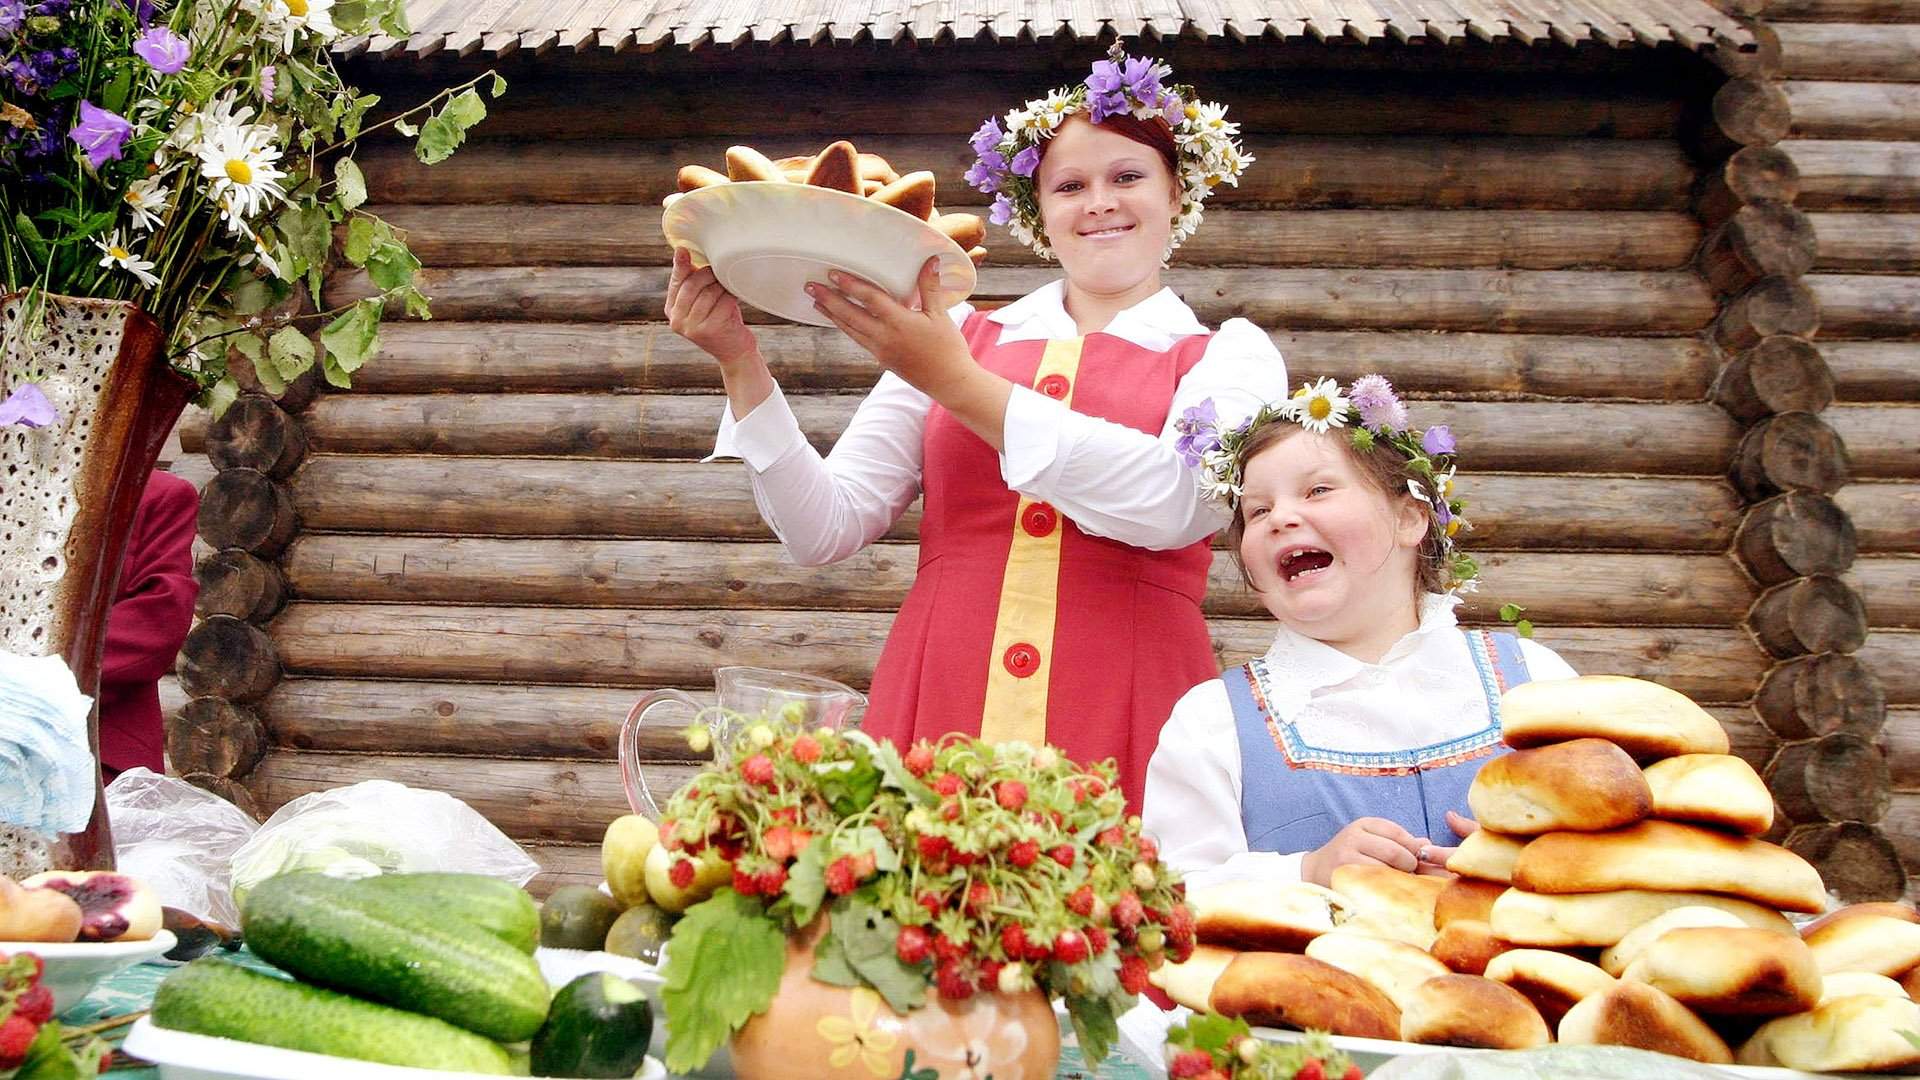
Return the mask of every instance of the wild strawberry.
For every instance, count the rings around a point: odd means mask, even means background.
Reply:
[[[762,837],[761,846],[764,853],[773,860],[784,863],[801,854],[812,840],[811,832],[786,825],[776,825],[765,832]]]
[[[1138,927],[1144,918],[1144,907],[1137,894],[1130,891],[1121,894],[1112,907],[1112,916],[1114,924],[1125,930],[1132,930]]]
[[[1088,785],[1085,779],[1077,777],[1068,782],[1073,801],[1077,805],[1084,803],[1088,796]]]
[[[1144,959],[1137,955],[1129,955],[1123,958],[1118,974],[1119,980],[1124,991],[1130,994],[1141,994],[1148,985],[1149,969]]]
[[[670,881],[675,888],[684,890],[690,887],[696,875],[696,866],[692,859],[680,859],[671,865],[668,876]]]
[[[832,862],[827,868],[824,874],[825,883],[829,891],[835,895],[845,895],[854,891],[858,884],[858,877],[855,872],[853,857],[843,855]]]
[[[1030,840],[1022,840],[1012,845],[1008,851],[1008,861],[1015,867],[1019,869],[1026,869],[1032,866],[1039,854],[1039,848],[1037,842]]]
[[[1231,1080],[1228,1074],[1220,1069],[1216,1068],[1207,1071],[1194,1078],[1194,1080]]]
[[[1195,933],[1195,921],[1191,910],[1183,903],[1176,903],[1169,914],[1167,921],[1168,937],[1177,944],[1181,942],[1192,943]]]
[[[1004,994],[1014,994],[1030,988],[1032,984],[1031,978],[1024,964],[1015,962],[997,966],[996,985],[995,989]]]
[[[926,959],[931,950],[931,938],[925,929],[915,926],[908,926],[901,929],[896,940],[896,953],[901,962],[910,965],[917,965]]]
[[[941,997],[949,1000],[960,1001],[968,998],[975,992],[972,982],[967,979],[958,962],[945,962],[936,969],[936,984]]]
[[[1097,841],[1102,847],[1117,848],[1125,843],[1126,835],[1123,827],[1116,825],[1102,831],[1097,837]]]
[[[40,1025],[16,1012],[0,1025],[0,1069],[11,1069],[21,1064],[37,1035]]]
[[[1214,1063],[1211,1054],[1204,1050],[1195,1049],[1182,1052],[1173,1058],[1168,1067],[1168,1075],[1175,1080],[1189,1080],[1213,1069]]]
[[[783,865],[775,863],[757,872],[754,876],[754,882],[761,895],[771,897],[779,895],[783,890],[788,876],[787,871]]]
[[[1342,1080],[1363,1080],[1364,1074],[1359,1065],[1350,1063],[1348,1068],[1343,1075]]]
[[[1003,780],[996,785],[995,794],[997,802],[1008,811],[1018,812],[1026,802],[1028,797],[1028,788],[1023,782],[1016,780]]]
[[[936,792],[943,797],[957,795],[964,785],[962,778],[957,774],[948,771],[936,779],[933,786]]]
[[[852,866],[857,880],[864,880],[876,873],[877,863],[877,857],[872,851],[863,851],[851,856]]]
[[[764,754],[757,753],[743,760],[740,767],[740,773],[747,782],[760,787],[770,788],[774,785],[775,767],[771,758]]]
[[[1062,867],[1071,869],[1075,861],[1075,850],[1070,844],[1060,844],[1048,850],[1047,855]]]
[[[1326,1080],[1325,1068],[1320,1058],[1309,1058],[1305,1060],[1295,1072],[1295,1080]]]
[[[1024,927],[1016,923],[1011,923],[1002,928],[1000,936],[1002,947],[1009,959],[1018,960],[1025,956],[1029,948],[1029,943]]]
[[[1145,861],[1137,861],[1132,864],[1130,872],[1130,879],[1135,888],[1143,890],[1152,889],[1158,880],[1158,876],[1154,869],[1153,865]]]
[[[934,938],[932,946],[935,955],[942,964],[954,964],[966,956],[966,948],[964,943],[942,934]]]
[[[1191,958],[1196,946],[1191,940],[1182,942],[1175,942],[1166,954],[1174,964],[1184,964]]]
[[[1065,964],[1073,964],[1085,960],[1088,955],[1088,944],[1085,935],[1070,929],[1062,932],[1056,937],[1052,953],[1054,959]]]
[[[937,917],[945,907],[945,902],[939,895],[930,891],[923,891],[916,898],[916,902],[932,916]]]
[[[954,866],[962,868],[971,867],[979,861],[980,857],[976,852],[961,850],[955,850],[952,854],[952,861]]]
[[[945,861],[952,853],[952,844],[946,837],[929,834],[922,834],[916,838],[916,847],[922,859],[929,863],[939,863]]]
[[[98,1073],[104,1073],[108,1071],[113,1067],[114,1055],[110,1049],[102,1052],[101,1056],[97,1064]]]
[[[917,777],[924,777],[932,768],[935,758],[933,747],[929,743],[919,742],[912,747],[905,757],[904,762],[910,772]]]
[[[943,819],[950,822],[956,821],[962,816],[964,811],[961,801],[956,797],[947,797],[941,802],[940,813]]]
[[[813,736],[804,734],[795,738],[791,746],[791,753],[796,760],[804,764],[810,764],[819,760],[822,752],[821,744]]]
[[[1087,917],[1093,912],[1095,896],[1091,886],[1083,884],[1068,896],[1065,901],[1065,906],[1075,914],[1083,918]]]
[[[744,896],[753,896],[759,894],[759,887],[754,875],[740,864],[735,864],[732,869],[731,882],[733,890],[737,893]]]
[[[23,992],[15,1003],[15,1015],[25,1016],[28,1020],[36,1024],[43,1023],[52,1017],[54,1000],[51,990],[45,985],[36,983]]]
[[[993,889],[986,882],[974,882],[969,886],[963,908],[969,914],[975,914],[994,903],[995,897]]]
[[[1098,926],[1091,926],[1085,929],[1090,955],[1098,956],[1106,952],[1111,943],[1108,934]]]
[[[772,811],[771,816],[776,822],[789,825],[797,824],[799,811],[798,806],[783,806]]]
[[[1139,846],[1140,860],[1150,863],[1158,859],[1157,843],[1152,837],[1142,834],[1139,839]]]
[[[990,993],[998,991],[1001,972],[1005,966],[1001,961],[987,960],[982,962],[980,973],[975,982],[979,992]]]

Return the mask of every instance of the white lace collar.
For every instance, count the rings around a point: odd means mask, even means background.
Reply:
[[[1291,716],[1318,691],[1350,681],[1370,669],[1385,669],[1407,659],[1442,632],[1457,632],[1458,622],[1454,609],[1461,601],[1459,596],[1428,593],[1421,600],[1419,625],[1394,643],[1377,664],[1369,664],[1317,640],[1281,625],[1262,662],[1270,677],[1261,687],[1271,707],[1281,716]]]
[[[1208,332],[1206,328],[1171,288],[1166,287],[1116,315],[1102,332],[1120,337],[1146,350],[1165,351],[1181,338]],[[1071,339],[1080,336],[1074,321],[1064,308],[1064,279],[1058,279],[991,313],[986,317],[1004,326],[1000,341]]]

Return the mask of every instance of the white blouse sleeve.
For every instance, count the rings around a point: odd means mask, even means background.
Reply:
[[[1202,500],[1195,474],[1175,452],[1176,423],[1183,411],[1211,397],[1223,427],[1237,425],[1264,403],[1284,397],[1287,383],[1283,359],[1265,332],[1245,319],[1232,319],[1210,338],[1204,356],[1179,383],[1162,433],[1156,436],[1074,411],[1062,403],[1024,387],[1015,386],[1006,409],[1002,473],[1007,486],[1025,495],[1052,503],[1087,533],[1154,550],[1178,548],[1205,538],[1228,523],[1225,509]]]
[[[1519,638],[1518,642],[1521,655],[1526,665],[1530,679],[1540,681],[1575,678],[1578,673],[1552,649],[1529,638]]]

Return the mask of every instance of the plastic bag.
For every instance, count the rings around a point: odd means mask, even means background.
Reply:
[[[311,869],[342,877],[363,877],[392,872],[458,872],[488,875],[523,886],[540,868],[523,850],[467,804],[442,792],[413,788],[388,780],[372,780],[298,797],[277,810],[230,860],[235,898],[242,903],[248,888],[278,873]]]
[[[1397,1057],[1369,1073],[1370,1080],[1645,1080],[1654,1076],[1666,1080],[1735,1080],[1735,1075],[1714,1067],[1648,1051],[1618,1046],[1553,1045],[1525,1051],[1458,1053],[1425,1053]]]
[[[238,927],[238,906],[231,896],[230,859],[260,827],[251,816],[219,796],[172,777],[160,775],[145,768],[134,768],[120,774],[105,788],[118,868],[152,888],[163,904],[229,927]]]

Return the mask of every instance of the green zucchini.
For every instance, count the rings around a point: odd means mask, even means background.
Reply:
[[[540,941],[540,919],[538,909],[530,896],[519,887],[501,879],[475,874],[449,873],[406,873],[381,875],[359,880],[355,887],[374,896],[400,896],[434,907],[446,916],[478,927],[531,955]]]
[[[535,1077],[628,1078],[643,1065],[652,1033],[653,1013],[643,987],[607,972],[593,972],[574,979],[556,994],[548,1019],[531,1043],[530,1065]]]
[[[442,1019],[463,1028],[505,1042],[527,1039],[539,1029],[549,1009],[550,991],[534,958],[480,928],[445,920],[438,910],[407,897],[369,894],[355,883],[309,873],[276,876],[255,886],[242,910],[242,929],[249,946],[264,959],[306,981]]]
[[[506,1075],[512,1072],[508,1052],[498,1044],[445,1022],[316,987],[251,971],[216,958],[201,958],[172,973],[159,985],[152,1008],[152,1022],[161,1028],[379,1063],[452,1071]]]

